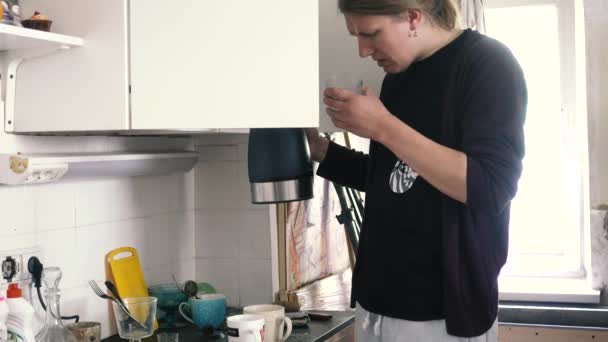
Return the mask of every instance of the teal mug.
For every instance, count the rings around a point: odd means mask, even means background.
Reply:
[[[207,294],[201,295],[197,298],[189,298],[187,303],[181,303],[178,308],[180,313],[185,319],[201,328],[205,328],[211,326],[214,328],[218,328],[223,324],[226,313],[226,297],[222,294]],[[191,313],[191,317],[182,310],[186,305]]]

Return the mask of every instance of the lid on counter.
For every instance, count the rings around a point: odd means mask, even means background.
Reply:
[[[11,284],[10,283],[7,292],[7,296],[9,299],[12,298],[17,298],[22,297],[22,289],[19,288],[18,284],[14,283]]]

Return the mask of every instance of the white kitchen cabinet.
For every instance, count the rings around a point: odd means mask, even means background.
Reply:
[[[34,59],[23,63],[18,72],[14,126],[14,132],[104,132],[193,131],[224,128],[279,127],[303,127],[318,126],[319,82],[319,63],[318,4],[314,2],[289,0],[241,1],[237,2],[188,0],[173,2],[157,0],[123,0],[103,1],[81,0],[30,0],[22,2],[25,15],[38,9],[53,20],[53,31],[69,33],[86,39],[83,47],[41,59]]]
[[[355,37],[350,36],[345,23],[344,17],[338,9],[336,0],[319,0],[319,18],[320,36],[319,40],[320,50],[319,78],[320,102],[319,110],[320,114],[320,130],[327,132],[334,132],[338,130],[331,122],[325,112],[325,107],[322,101],[322,94],[325,88],[326,80],[332,76],[336,76],[348,74],[354,78],[362,80],[364,85],[370,87],[379,94],[382,81],[385,74],[383,70],[370,58],[363,59],[359,57],[357,41]]]

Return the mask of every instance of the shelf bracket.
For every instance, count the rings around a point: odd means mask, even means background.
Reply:
[[[15,128],[15,118],[16,94],[17,76],[19,67],[25,62],[41,58],[43,58],[56,53],[66,51],[72,48],[68,45],[61,45],[48,49],[42,51],[38,50],[34,53],[20,56],[11,60],[8,66],[6,81],[6,91],[5,102],[3,106],[1,106],[0,110],[4,109],[4,120],[5,132],[14,132]],[[2,89],[0,83],[0,94]]]

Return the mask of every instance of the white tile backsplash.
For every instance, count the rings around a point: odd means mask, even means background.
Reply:
[[[143,217],[153,215],[160,213],[167,213],[169,209],[168,182],[167,177],[136,177],[133,182],[132,201],[131,206],[132,208],[131,217]]]
[[[195,181],[196,185],[195,202],[196,209],[217,209],[238,208],[240,202],[241,190],[238,186],[238,171],[239,163],[235,161],[220,161],[216,162],[204,161],[197,164],[195,172],[196,172]]]
[[[196,225],[196,277],[200,280],[207,280],[227,295],[230,304],[239,306],[257,303],[269,303],[272,299],[272,285],[270,227],[270,212],[267,205],[251,205],[247,163],[247,134],[221,134],[216,136],[202,136],[198,138],[197,143],[202,159],[197,166],[195,180],[196,185],[195,202],[197,208],[195,221]]]
[[[24,234],[33,233],[35,230],[35,215],[32,192],[27,190],[25,186],[0,186],[0,208],[2,208],[3,215],[2,224],[0,224],[0,240],[4,240],[4,238],[18,236]]]
[[[53,183],[44,185],[35,185],[30,188],[34,199],[35,221],[35,226],[38,231],[43,231],[71,227],[75,227],[75,186],[71,183]]]
[[[239,267],[239,263],[236,259],[206,258],[196,258],[196,279],[199,281],[207,282],[214,286],[218,292],[226,295],[228,305],[236,306],[240,305]]]
[[[41,261],[45,267],[61,267],[62,273],[61,288],[67,289],[75,287],[82,283],[84,279],[82,279],[79,270],[80,270],[79,259],[84,257],[88,257],[88,254],[83,255],[77,255],[77,228],[70,228],[40,232],[37,235],[37,244],[41,246]]]
[[[39,246],[41,251],[41,260],[45,266],[57,266],[62,269],[63,277],[60,285],[62,289],[62,311],[67,314],[78,313],[83,321],[93,320],[102,322],[103,337],[115,332],[106,302],[94,296],[86,282],[91,279],[102,281],[106,279],[104,259],[109,250],[124,246],[131,246],[138,249],[148,284],[172,282],[171,273],[180,279],[194,279],[195,271],[194,248],[195,243],[194,212],[194,172],[187,174],[165,176],[67,181],[33,186],[0,187],[0,204],[4,218],[0,226],[0,250],[5,250]]]
[[[239,254],[239,227],[240,219],[238,210],[201,210],[196,212],[196,241],[195,252],[197,258],[226,258],[237,259]]]
[[[131,208],[123,208],[125,203],[130,203],[130,182],[126,180],[116,179],[105,179],[101,180],[82,181],[75,184],[76,202],[75,210],[76,214],[76,225],[81,226],[101,223],[115,221],[118,216],[115,208],[122,208],[126,213]]]
[[[100,281],[105,279],[105,257],[109,250],[107,246],[118,247],[117,239],[114,232],[114,222],[110,222],[80,227],[77,228],[76,237],[76,248],[75,252],[78,256],[77,261],[78,273],[82,279],[89,280],[96,280]]]
[[[270,249],[270,227],[268,210],[264,211],[243,211],[238,215],[239,245],[239,255],[240,259],[263,259],[270,260],[271,256]]]
[[[42,261],[46,266],[60,266],[63,272],[62,289],[62,311],[67,314],[79,313],[83,321],[89,320],[102,322],[102,336],[107,336],[115,331],[107,303],[93,295],[86,282],[91,279],[101,282],[105,279],[105,255],[114,248],[129,246],[137,248],[148,284],[171,283],[173,274],[179,280],[195,279],[208,282],[227,295],[229,305],[238,305],[266,302],[272,300],[270,249],[270,216],[267,205],[251,206],[246,162],[247,134],[216,134],[198,138],[198,149],[202,157],[195,169],[188,173],[166,176],[77,180],[34,186],[0,186],[0,205],[3,209],[3,219],[0,225],[0,249],[13,249],[40,245]],[[127,149],[130,139],[89,139],[83,137],[85,150]],[[67,145],[72,144],[76,138],[42,139],[38,141],[59,141],[52,151],[71,150]],[[9,139],[0,133],[0,139],[18,147],[21,143],[47,151],[40,146],[20,137]],[[145,147],[144,140],[138,140],[132,147]],[[158,139],[159,145],[167,140]]]
[[[239,279],[240,301],[240,305],[243,306],[258,304],[271,303],[273,298],[272,289],[272,276],[270,260],[258,259],[251,259],[247,260],[241,260],[239,263]]]
[[[165,177],[167,184],[167,192],[169,213],[181,213],[185,211],[191,211],[195,209],[194,193],[195,193],[194,181],[195,171],[193,169],[187,173],[174,175]]]
[[[168,218],[169,236],[169,258],[171,262],[194,260],[195,256],[195,246],[196,242],[195,227],[195,211],[186,211],[188,212],[177,214],[170,214]]]

